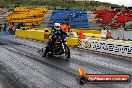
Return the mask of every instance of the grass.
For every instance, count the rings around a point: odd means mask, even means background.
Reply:
[[[84,9],[88,10],[101,9],[109,9],[110,6],[114,6],[112,4],[108,3],[99,2],[95,1],[89,1],[85,2],[70,0],[0,0],[0,6],[3,7],[8,7],[6,8],[11,7],[13,6],[14,8],[16,3],[17,4],[24,6],[43,6],[47,7],[46,6],[50,9],[57,8],[71,8]],[[117,6],[116,4],[115,6]]]

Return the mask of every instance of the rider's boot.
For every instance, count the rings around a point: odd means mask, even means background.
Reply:
[[[64,51],[63,48],[56,54],[61,55],[65,52]]]
[[[46,57],[48,52],[49,52],[49,48],[51,47],[46,47],[46,48],[45,52],[44,52],[42,57]]]

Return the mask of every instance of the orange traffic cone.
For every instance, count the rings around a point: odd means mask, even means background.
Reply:
[[[83,35],[83,31],[81,27],[78,40],[78,47],[82,48],[82,43]]]
[[[83,32],[82,27],[79,34],[79,39],[82,40],[83,38]]]
[[[106,37],[106,39],[110,39],[110,34],[109,30],[107,30]]]

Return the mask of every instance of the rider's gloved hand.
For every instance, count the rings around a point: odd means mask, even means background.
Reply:
[[[69,37],[69,34],[67,33],[66,37]]]
[[[68,37],[69,37],[69,35],[65,36]]]

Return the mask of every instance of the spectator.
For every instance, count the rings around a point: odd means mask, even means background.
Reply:
[[[66,24],[65,26],[64,22],[62,22],[61,27],[62,30],[65,31],[66,31]]]
[[[66,31],[64,32],[70,32],[70,27],[69,23],[66,23]]]
[[[40,26],[39,22],[37,20],[36,25],[39,26]]]
[[[21,27],[24,27],[24,23],[22,22],[20,23]]]
[[[107,30],[107,26],[104,26],[101,31],[102,39],[106,39],[107,32],[106,28]]]
[[[35,23],[33,21],[32,25],[33,29],[35,27]]]
[[[3,29],[2,24],[0,24],[0,31]]]
[[[7,25],[8,24],[4,23],[4,28],[3,26],[4,29],[2,30],[6,32],[7,26]]]
[[[67,18],[66,20],[65,18],[66,26],[66,32],[70,32],[70,27],[69,22],[69,18]]]
[[[34,14],[34,19],[36,17]]]
[[[21,28],[21,24],[19,22],[18,25],[17,24],[16,29],[20,29]]]
[[[16,30],[16,26],[13,25],[13,35],[15,35]]]
[[[10,23],[9,27],[9,31],[12,35],[13,33],[13,27],[12,23]]]
[[[10,23],[14,26],[14,22]]]

